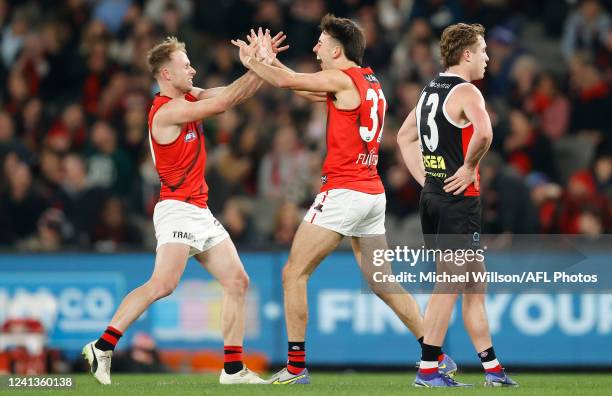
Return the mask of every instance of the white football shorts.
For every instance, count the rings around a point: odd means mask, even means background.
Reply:
[[[202,208],[185,202],[174,200],[165,200],[157,203],[154,209],[153,219],[157,242],[157,249],[164,244],[169,243],[181,243],[191,246],[189,257],[208,250],[230,236],[222,225],[212,214],[208,208]]]
[[[305,216],[303,221],[337,232],[342,235],[349,236],[361,237],[385,234],[385,222],[386,200],[385,193],[375,194],[370,194],[348,189],[332,189],[318,194],[309,210]]]

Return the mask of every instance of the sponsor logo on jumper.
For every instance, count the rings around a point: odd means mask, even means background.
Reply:
[[[188,132],[185,136],[184,141],[186,142],[190,142],[196,139],[196,132],[194,131],[188,131]]]
[[[370,153],[368,154],[364,153],[360,153],[357,159],[356,164],[362,164],[368,166],[376,166],[378,162],[378,158],[379,158],[378,154]]]
[[[445,162],[443,157],[442,156],[430,155],[424,155],[423,157],[423,161],[425,168],[436,169],[445,170],[446,168]]]
[[[429,84],[430,87],[447,89],[451,87],[451,84],[447,83],[440,83],[433,81]]]
[[[322,175],[321,177],[321,181],[324,186],[327,183],[328,179],[327,175]]]
[[[377,78],[372,74],[366,74],[368,75],[364,75],[364,77],[367,81],[372,82],[378,82]]]

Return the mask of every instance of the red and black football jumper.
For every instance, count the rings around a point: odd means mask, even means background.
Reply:
[[[457,75],[441,72],[438,77],[427,84],[421,93],[416,110],[417,125],[426,174],[426,178],[420,201],[420,215],[423,232],[426,236],[426,243],[433,244],[428,235],[449,234],[463,234],[472,236],[481,232],[481,207],[479,193],[472,184],[459,196],[444,192],[444,180],[454,174],[464,163],[469,143],[473,133],[473,125],[469,122],[460,126],[447,115],[445,107],[447,100],[458,86],[469,83]]]

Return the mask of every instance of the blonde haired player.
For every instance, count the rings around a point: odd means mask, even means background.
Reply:
[[[223,287],[221,318],[225,361],[220,378],[221,384],[254,384],[263,382],[256,374],[248,370],[242,361],[246,295],[248,290],[249,280],[234,245],[225,229],[215,218],[207,207],[208,187],[204,178],[206,155],[203,130],[201,120],[221,113],[251,97],[262,84],[262,80],[252,72],[248,72],[228,86],[203,90],[192,85],[196,72],[191,64],[184,44],[173,37],[168,37],[149,51],[148,58],[150,69],[160,88],[160,92],[155,97],[149,113],[149,136],[152,156],[161,181],[160,199],[155,208],[153,218],[157,241],[157,251],[153,273],[148,281],[128,294],[123,300],[102,336],[84,347],[82,353],[91,366],[92,375],[102,384],[111,384],[110,372],[113,350],[121,336],[138,317],[155,301],[171,294],[178,284],[189,257],[193,256]],[[241,56],[255,56],[254,45],[240,47]],[[276,45],[283,39],[276,39]]]
[[[492,138],[492,128],[482,95],[470,81],[483,79],[488,59],[483,25],[460,23],[446,27],[442,35],[440,46],[443,64],[446,70],[425,86],[415,109],[410,112],[398,134],[398,141],[404,161],[413,176],[423,187],[420,200],[420,217],[427,248],[445,249],[452,238],[452,247],[471,248],[478,245],[481,228],[481,215],[478,164],[489,148]],[[437,360],[459,292],[447,284],[446,290],[435,292],[430,298],[424,319],[424,338],[421,361],[414,385],[420,387],[447,387],[468,386],[440,373]],[[485,386],[519,386],[506,373],[495,356],[486,315],[484,284],[464,284],[462,310],[463,321],[485,370]],[[437,272],[452,271],[454,263],[438,262]],[[475,262],[479,269],[483,263]]]

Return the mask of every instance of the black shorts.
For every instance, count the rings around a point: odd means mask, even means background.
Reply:
[[[419,209],[422,228],[427,248],[465,248],[478,246],[481,232],[481,202],[479,197],[452,196],[428,192],[421,193]]]

